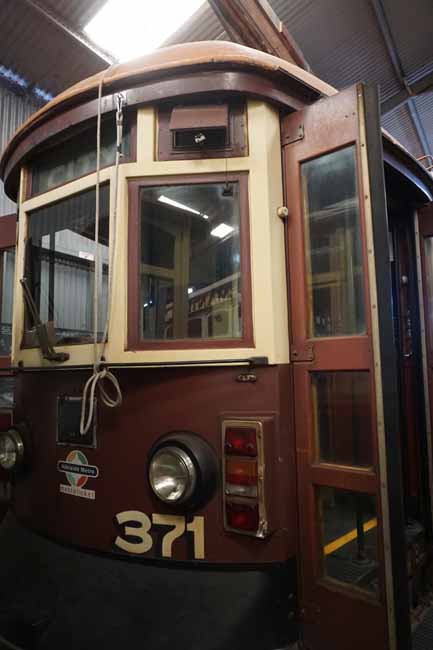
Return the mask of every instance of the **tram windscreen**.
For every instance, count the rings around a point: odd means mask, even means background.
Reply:
[[[141,338],[146,340],[195,339],[230,339],[242,337],[240,222],[239,184],[235,182],[227,183],[202,183],[172,186],[142,187],[140,199],[140,286],[139,306]]]
[[[94,278],[96,245],[95,240],[95,189],[91,189],[33,211],[29,215],[28,238],[26,252],[26,266],[25,273],[42,322],[53,322],[57,343],[62,344],[87,342],[93,338],[93,312]],[[100,267],[100,284],[98,318],[98,328],[100,337],[104,328],[107,311],[109,244],[109,188],[107,184],[100,187],[99,248],[98,256]],[[30,327],[34,324],[29,322]]]

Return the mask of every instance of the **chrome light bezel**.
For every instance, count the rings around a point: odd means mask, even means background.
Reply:
[[[13,443],[15,447],[15,462],[11,465],[7,466],[3,465],[0,458],[0,469],[7,472],[13,472],[20,468],[24,462],[25,448],[23,439],[20,433],[15,429],[10,429],[0,433],[0,440],[3,438],[9,438]]]
[[[149,465],[148,475],[150,484],[155,496],[163,502],[167,504],[178,504],[187,501],[193,494],[197,484],[197,471],[194,462],[188,453],[184,449],[174,444],[162,446],[156,450],[151,459]],[[179,465],[188,478],[187,486],[177,498],[165,498],[159,491],[152,473],[152,469],[159,456],[165,454],[170,454],[178,461]]]

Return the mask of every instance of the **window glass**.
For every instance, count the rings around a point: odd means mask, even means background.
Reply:
[[[430,350],[433,350],[433,237],[423,237],[424,249],[425,281],[425,318],[427,338]]]
[[[26,276],[42,321],[53,321],[57,342],[63,344],[86,341],[93,339],[93,309],[95,254],[96,250],[95,237],[95,188],[30,212],[26,261]],[[107,310],[109,242],[109,186],[104,184],[100,189],[99,252],[101,286],[99,298],[98,326],[100,337],[104,329]]]
[[[371,496],[328,487],[320,487],[318,491],[318,507],[320,520],[323,576],[378,595],[379,590],[378,573],[377,516],[375,498]]]
[[[356,172],[355,147],[349,147],[303,163],[301,168],[304,208],[309,320],[309,336],[318,337],[353,335],[366,333],[365,318],[364,291],[360,221]]]
[[[32,168],[31,196],[46,191],[52,188],[93,172],[96,170],[96,122],[92,127],[69,139],[40,153],[33,161]],[[116,150],[116,127],[114,118],[110,117],[102,122],[101,129],[101,167],[114,165]],[[122,152],[125,157],[130,157],[130,126],[126,120],[124,128],[122,143]]]
[[[323,462],[345,465],[368,467],[373,465],[371,418],[370,377],[367,371],[340,371],[338,372],[317,372],[312,374],[314,421],[319,460]]]
[[[238,182],[150,187],[141,187],[140,220],[140,326],[142,339],[230,339],[242,337],[241,277],[240,272],[240,215]]]
[[[0,255],[2,272],[1,279],[1,322],[0,345],[0,356],[9,356],[11,351],[12,331],[12,320],[13,298],[14,279],[15,257],[15,249],[13,248],[5,251]]]

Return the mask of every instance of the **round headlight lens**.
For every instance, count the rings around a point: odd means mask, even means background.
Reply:
[[[191,458],[184,450],[179,447],[171,446],[165,446],[156,451],[150,463],[149,470],[149,478],[152,489],[158,498],[165,502],[170,503],[180,502],[188,499],[194,490],[197,478],[195,466]]]
[[[9,431],[0,434],[0,466],[5,470],[10,470],[19,465],[23,457],[24,451],[24,445],[21,436],[15,431]]]

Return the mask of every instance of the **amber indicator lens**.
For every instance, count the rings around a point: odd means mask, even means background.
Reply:
[[[248,486],[257,485],[258,474],[257,469],[257,462],[253,461],[233,459],[226,459],[226,482],[235,485],[243,485]]]
[[[225,434],[225,453],[233,455],[237,455],[255,457],[257,456],[257,433],[255,428],[241,427],[231,427],[226,429]]]
[[[251,505],[242,503],[226,502],[226,520],[229,527],[240,530],[251,531],[257,531],[259,526],[259,515],[258,504]]]

